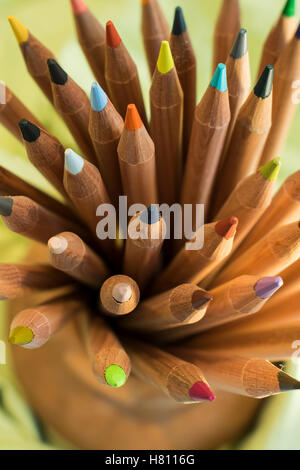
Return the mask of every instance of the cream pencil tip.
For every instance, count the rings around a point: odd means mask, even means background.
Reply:
[[[56,254],[61,254],[66,250],[68,246],[68,242],[67,241],[64,237],[60,236],[55,236],[48,240],[48,248],[51,253]]]
[[[119,303],[124,303],[130,300],[130,299],[132,295],[132,290],[130,286],[128,284],[124,283],[118,283],[113,287],[112,294],[113,298]]]

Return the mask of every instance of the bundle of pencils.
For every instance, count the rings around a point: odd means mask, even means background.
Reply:
[[[108,21],[105,29],[82,0],[71,0],[78,39],[97,81],[92,83],[90,100],[48,49],[14,16],[9,19],[30,74],[65,122],[78,146],[76,150],[64,148],[61,142],[46,129],[7,87],[5,103],[0,105],[0,121],[25,147],[29,160],[61,194],[63,202],[58,201],[0,167],[0,214],[5,225],[13,232],[47,246],[50,263],[26,265],[0,264],[0,299],[15,299],[31,293],[65,287],[64,294],[55,294],[46,302],[20,312],[12,319],[9,341],[24,348],[40,348],[68,322],[79,319],[81,337],[95,377],[101,384],[116,387],[124,386],[131,372],[179,402],[190,403],[215,400],[214,389],[259,398],[300,388],[300,383],[271,362],[288,360],[294,353],[294,342],[300,339],[299,286],[300,234],[300,170],[290,176],[273,196],[281,161],[279,156],[296,107],[292,94],[300,77],[300,30],[295,19],[295,1],[289,0],[264,45],[258,77],[251,92],[247,31],[241,28],[239,0],[224,0],[214,34],[213,77],[196,107],[196,59],[182,9],[177,6],[171,31],[157,0],[142,0],[142,32],[152,83],[150,93],[150,117],[146,115],[137,66],[113,23]],[[162,205],[178,203],[185,214],[188,203],[194,217],[199,205],[204,204],[204,219],[193,223],[192,245],[204,234],[203,245],[189,249],[186,233],[175,243],[165,240],[176,232],[175,221],[166,220]],[[124,220],[114,224],[114,236],[105,232],[111,207],[116,218],[122,211],[120,196],[127,196],[131,211]]]

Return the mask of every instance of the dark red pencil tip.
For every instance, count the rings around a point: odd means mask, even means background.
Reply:
[[[106,39],[107,45],[113,48],[117,48],[120,44],[121,43],[121,39],[112,21],[108,21],[106,25]]]
[[[216,233],[227,240],[231,238],[235,235],[238,224],[238,218],[236,217],[231,217],[220,221],[215,225],[215,229]]]
[[[199,401],[204,400],[208,401],[212,401],[216,398],[213,392],[207,384],[201,381],[197,382],[191,387],[189,391],[189,395],[192,400]]]

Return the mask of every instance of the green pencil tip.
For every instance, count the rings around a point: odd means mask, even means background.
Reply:
[[[9,341],[13,344],[21,345],[25,345],[30,344],[34,337],[33,331],[30,328],[21,326],[18,326],[12,330],[9,337]]]
[[[287,0],[287,1],[283,10],[282,15],[287,16],[285,17],[290,17],[295,16],[296,10],[296,0]]]
[[[210,84],[212,88],[217,88],[218,90],[222,92],[226,92],[227,90],[227,78],[226,67],[223,63],[219,63],[214,74]]]
[[[124,370],[121,366],[113,364],[109,366],[108,366],[105,371],[105,379],[108,385],[109,385],[116,388],[120,387],[124,385],[127,379],[126,374]]]
[[[157,67],[158,71],[162,74],[166,74],[167,73],[172,69],[174,68],[174,63],[169,43],[168,41],[162,41],[159,55],[157,63]]]
[[[272,91],[273,83],[274,67],[271,65],[267,65],[263,71],[255,87],[254,88],[254,94],[259,98],[264,99],[269,97]]]
[[[278,158],[273,159],[270,161],[260,169],[261,173],[264,177],[266,179],[272,181],[277,179],[280,170],[281,164],[281,160],[278,156]]]

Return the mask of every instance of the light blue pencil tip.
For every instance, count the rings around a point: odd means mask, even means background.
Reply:
[[[220,63],[217,67],[213,77],[210,84],[212,88],[216,88],[220,91],[222,92],[226,92],[227,90],[227,78],[226,67],[224,64]]]
[[[99,112],[103,110],[106,107],[107,103],[107,97],[105,93],[97,82],[93,82],[92,84],[91,91],[91,106],[93,110]]]
[[[76,175],[81,172],[82,169],[84,164],[84,159],[81,157],[71,149],[66,149],[65,152],[65,167],[67,171],[73,175]]]

